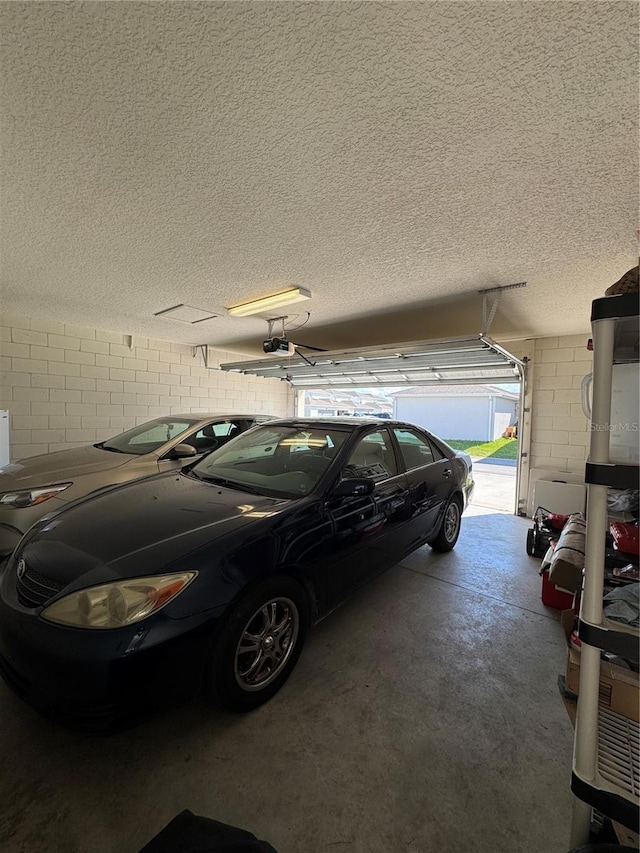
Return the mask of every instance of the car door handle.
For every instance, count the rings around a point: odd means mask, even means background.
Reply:
[[[443,472],[443,476],[446,478],[450,477],[453,472],[452,473],[452,469],[445,469]]]
[[[398,488],[388,493],[386,501],[384,503],[388,512],[393,512],[405,505],[408,494],[408,490],[398,487]]]

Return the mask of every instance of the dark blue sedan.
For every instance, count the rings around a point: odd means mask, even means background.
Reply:
[[[73,725],[100,727],[166,700],[206,692],[229,709],[252,710],[273,696],[288,678],[300,654],[308,627],[369,579],[425,543],[439,551],[452,550],[459,535],[461,514],[474,490],[470,458],[418,427],[387,420],[319,420],[291,419],[255,427],[190,467],[104,490],[42,519],[26,534],[4,568],[0,586],[0,671],[13,690],[41,711]]]

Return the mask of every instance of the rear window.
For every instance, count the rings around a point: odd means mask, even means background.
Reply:
[[[394,432],[399,445],[406,469],[409,470],[430,464],[435,461],[434,453],[431,444],[427,438],[408,428],[395,428]]]

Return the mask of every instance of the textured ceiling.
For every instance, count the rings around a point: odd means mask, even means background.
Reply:
[[[312,316],[295,340],[331,348],[479,332],[482,318],[478,289],[527,280],[528,288],[504,294],[490,334],[503,338],[578,333],[588,329],[589,302],[637,261],[638,4],[621,2],[205,3],[11,3],[0,3],[2,38],[2,306],[9,311],[248,352],[267,334],[264,318],[220,318],[192,327],[151,315],[180,302],[212,311],[295,284],[312,290],[313,300],[290,311],[292,325]]]

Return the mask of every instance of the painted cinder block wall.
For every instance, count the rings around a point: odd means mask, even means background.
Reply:
[[[137,336],[130,338],[122,333],[5,314],[0,317],[0,408],[10,411],[10,455],[12,460],[96,442],[157,416],[182,412],[261,412],[283,417],[293,413],[293,396],[289,384],[279,380],[233,374],[205,368],[201,353],[191,346]],[[238,354],[209,348],[209,366],[242,359]]]
[[[583,411],[581,403],[581,385],[583,377],[592,371],[592,353],[585,348],[590,334],[542,338],[534,340],[532,372],[533,391],[532,402],[531,467],[579,474],[583,475],[589,447],[589,422]]]

